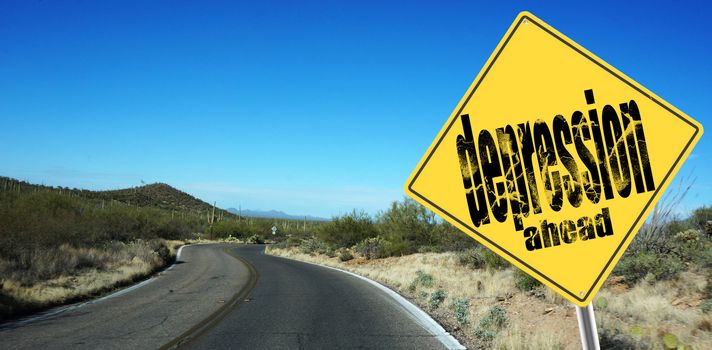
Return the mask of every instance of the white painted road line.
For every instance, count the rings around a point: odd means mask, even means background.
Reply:
[[[272,255],[272,256],[306,263],[327,268],[345,273],[365,281],[376,287],[391,297],[401,305],[415,321],[419,324],[434,336],[447,348],[451,350],[463,350],[467,348],[462,344],[424,311],[406,299],[398,293],[378,282],[352,272],[338,268],[320,264],[293,259],[280,256]]]
[[[103,297],[73,304],[65,306],[60,306],[40,313],[36,315],[9,322],[0,326],[0,328],[4,328],[8,327],[12,328],[29,324],[38,321],[44,320],[56,315],[91,304],[126,294],[148,284],[153,281],[158,277],[159,273],[139,283],[119,290]],[[167,268],[160,272],[170,271],[176,264],[180,257],[182,250],[186,245],[182,245],[177,251],[175,261]]]

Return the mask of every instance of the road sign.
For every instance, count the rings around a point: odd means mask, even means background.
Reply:
[[[701,135],[702,127],[694,120],[531,14],[523,12],[515,20],[414,170],[404,187],[409,195],[518,267],[580,306],[586,306],[594,296]]]
[[[270,229],[272,230],[272,234],[275,235],[277,233],[277,229],[278,230],[276,226],[274,226]]]

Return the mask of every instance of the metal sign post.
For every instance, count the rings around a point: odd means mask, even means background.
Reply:
[[[590,303],[585,307],[576,306],[576,311],[582,345],[582,350],[600,350],[599,340],[593,307],[592,303]]]

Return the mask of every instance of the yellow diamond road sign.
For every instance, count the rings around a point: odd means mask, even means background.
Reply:
[[[515,20],[407,181],[405,188],[409,195],[518,267],[580,306],[588,305],[702,134],[702,127],[695,121],[531,14],[523,12]]]

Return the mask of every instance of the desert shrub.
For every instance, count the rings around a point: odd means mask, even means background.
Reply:
[[[295,237],[287,237],[286,239],[282,239],[282,240],[275,244],[274,243],[275,248],[278,248],[283,249],[288,248],[297,247],[301,245],[302,239]]]
[[[414,291],[420,286],[428,288],[432,287],[434,283],[434,279],[432,275],[426,273],[420,270],[417,270],[415,279],[413,280],[409,286],[409,290]]]
[[[362,211],[355,210],[350,213],[345,215],[335,217],[329,222],[322,224],[316,229],[315,236],[322,241],[336,247],[350,247],[366,239],[377,236],[377,231],[372,219],[368,214]]]
[[[440,306],[447,296],[446,292],[441,289],[437,289],[437,290],[433,292],[430,296],[429,303],[431,308],[436,309]]]
[[[300,245],[301,243],[301,239],[294,237],[288,237],[287,239],[282,242],[285,242],[285,247],[295,247]]]
[[[454,251],[459,252],[478,247],[479,243],[446,221],[437,221],[431,228],[431,232],[430,234],[432,243],[433,251]]]
[[[184,220],[175,219],[171,219],[164,222],[156,228],[156,235],[160,238],[171,240],[176,240],[184,238],[189,236],[193,229],[189,223]]]
[[[473,332],[474,335],[480,340],[486,343],[492,342],[495,338],[497,334],[496,332],[478,327],[476,327]]]
[[[649,348],[646,346],[641,346],[630,335],[624,333],[617,329],[600,328],[598,329],[599,341],[600,349],[628,350],[631,350],[641,348]]]
[[[160,239],[142,240],[126,243],[116,241],[108,242],[96,247],[78,247],[66,243],[53,247],[30,247],[20,250],[14,259],[10,260],[0,256],[0,274],[3,278],[17,281],[24,285],[32,285],[38,282],[64,276],[71,276],[90,270],[104,270],[113,266],[137,260],[157,267],[164,266],[173,258],[170,253],[165,241]]]
[[[264,239],[260,236],[255,234],[247,238],[246,243],[251,244],[264,244]]]
[[[502,258],[495,252],[485,247],[480,248],[481,252],[480,253],[483,258],[484,262],[485,269],[490,270],[499,270],[504,269],[510,266],[511,264]]]
[[[452,301],[450,305],[450,309],[454,311],[457,322],[461,325],[465,325],[469,324],[469,300],[464,298],[457,298]]]
[[[376,221],[378,230],[385,239],[392,243],[389,251],[389,255],[402,255],[414,253],[420,246],[434,246],[438,242],[432,234],[436,225],[434,214],[426,208],[408,197],[402,201],[398,201],[392,202],[390,208],[380,214]]]
[[[508,262],[492,251],[482,246],[475,248],[471,248],[457,253],[458,260],[459,264],[474,269],[499,270],[511,266]]]
[[[635,283],[650,274],[656,280],[663,280],[672,278],[676,276],[685,269],[685,264],[675,255],[665,254],[667,255],[660,255],[649,252],[641,252],[635,255],[625,255],[618,263],[612,272],[616,275],[623,276],[627,283]]]
[[[305,254],[313,255],[318,254],[324,254],[330,249],[327,244],[320,240],[315,238],[311,238],[302,241],[299,247],[300,251]]]
[[[339,254],[339,260],[343,262],[352,260],[354,258],[352,254],[349,250],[342,250]]]
[[[246,228],[244,223],[240,223],[236,221],[230,220],[223,220],[214,223],[212,229],[212,233],[214,238],[222,238],[230,236],[238,237],[242,237],[247,236],[248,232]]]
[[[706,232],[710,222],[712,222],[712,207],[708,206],[704,206],[696,209],[692,212],[687,220],[690,227],[696,229]]]
[[[322,254],[323,254],[330,258],[336,257],[336,252],[332,247],[328,246],[323,250]]]
[[[66,244],[76,247],[96,246],[111,241],[131,242],[140,239],[148,240],[158,238],[172,239],[189,238],[192,232],[200,231],[203,226],[199,217],[186,213],[178,215],[170,211],[147,207],[133,207],[120,203],[106,205],[101,201],[55,192],[42,192],[13,193],[0,191],[0,255],[9,260],[18,258],[22,251],[46,247],[50,248]]]
[[[712,299],[704,299],[700,304],[700,308],[703,312],[707,313],[711,313],[712,311]]]
[[[513,272],[515,285],[516,288],[522,291],[529,291],[534,289],[540,286],[541,284],[539,281],[532,277],[528,274],[517,268],[515,268]]]
[[[471,248],[466,250],[458,252],[456,256],[458,260],[457,260],[460,265],[473,269],[480,269],[484,267],[484,260],[480,253],[480,249],[476,248]]]
[[[354,250],[363,256],[367,259],[374,259],[381,258],[386,256],[386,241],[380,237],[371,237],[373,238],[368,238],[358,243],[354,246]]]
[[[489,309],[484,317],[480,320],[479,324],[474,331],[474,335],[479,339],[485,342],[492,342],[501,329],[505,327],[509,321],[506,309],[498,304]]]

